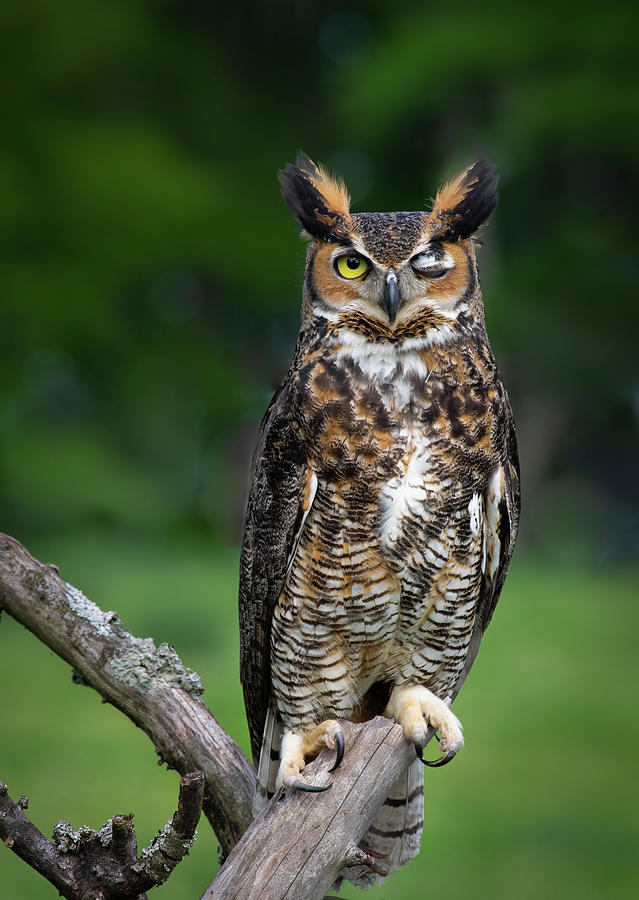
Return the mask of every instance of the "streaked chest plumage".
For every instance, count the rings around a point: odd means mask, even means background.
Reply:
[[[329,327],[302,353],[291,387],[291,406],[309,452],[309,463],[321,480],[338,483],[343,503],[358,505],[356,520],[369,505],[375,506],[379,515],[391,526],[407,503],[425,502],[426,494],[437,493],[436,506],[453,504],[486,481],[491,469],[499,462],[504,394],[489,346],[484,342],[436,345],[417,339],[399,344],[365,341],[358,335],[345,334],[331,335]]]
[[[380,674],[395,680],[414,676],[413,644],[425,654],[421,667],[447,682],[454,678],[469,639],[481,573],[482,535],[479,494],[497,460],[490,400],[498,401],[491,354],[485,346],[466,351],[467,361],[448,347],[426,346],[424,341],[399,347],[389,343],[360,342],[358,336],[333,338],[328,331],[320,348],[312,346],[301,356],[290,396],[299,426],[307,444],[313,480],[309,505],[290,563],[290,569],[274,619],[274,639],[281,647],[295,632],[307,648],[317,638],[317,652],[335,656],[334,672],[343,698],[359,697]],[[329,620],[331,636],[327,643],[323,632]]]

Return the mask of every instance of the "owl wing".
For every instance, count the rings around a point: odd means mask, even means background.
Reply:
[[[505,580],[518,529],[520,508],[520,488],[519,465],[514,422],[511,409],[506,399],[506,414],[503,440],[506,451],[501,463],[490,476],[483,498],[484,519],[483,526],[482,578],[474,625],[466,660],[455,686],[452,699],[458,694],[476,658],[483,635],[493,615]]]
[[[275,395],[263,419],[253,460],[240,566],[239,605],[240,637],[240,671],[253,755],[257,764],[259,756],[270,693],[270,639],[273,611],[283,587],[289,563],[312,499],[310,491],[313,474],[309,467],[305,449],[290,413],[286,382]]]

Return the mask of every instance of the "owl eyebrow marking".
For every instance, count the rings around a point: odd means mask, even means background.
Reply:
[[[360,254],[368,260],[372,262],[370,254],[361,243],[351,238],[340,242],[336,248],[331,254],[331,261],[334,261],[335,258],[349,251]]]

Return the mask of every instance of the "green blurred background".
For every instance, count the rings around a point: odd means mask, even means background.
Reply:
[[[637,25],[636,4],[401,3],[261,2],[224,7],[202,0],[12,0],[0,10],[2,140],[0,144],[0,524],[105,608],[116,608],[131,631],[170,642],[203,679],[208,705],[234,737],[247,746],[237,667],[237,560],[249,460],[259,419],[290,358],[296,334],[304,251],[274,174],[300,147],[347,178],[355,210],[421,209],[441,181],[483,154],[499,166],[501,201],[485,235],[480,259],[489,332],[512,399],[520,434],[524,512],[520,542],[500,606],[477,665],[455,708],[465,724],[467,748],[454,765],[427,775],[426,829],[420,858],[368,897],[591,898],[637,896],[637,670],[639,518],[637,312]],[[58,817],[97,827],[116,812],[135,812],[140,843],[148,841],[174,810],[178,777],[157,767],[150,741],[89,690],[72,685],[68,667],[5,615],[0,624],[0,773],[14,797],[30,794],[29,816],[49,836]],[[204,820],[194,852],[153,896],[177,900],[199,897],[215,869],[216,843]],[[0,853],[0,896],[9,900],[52,898],[57,892],[6,850]]]

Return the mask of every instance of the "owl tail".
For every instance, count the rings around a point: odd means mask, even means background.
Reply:
[[[416,759],[395,784],[360,843],[361,848],[370,850],[375,854],[388,856],[376,862],[376,866],[390,875],[415,857],[419,850],[422,836],[424,811],[423,790],[424,768],[420,760]],[[376,874],[365,866],[353,866],[343,869],[340,875],[361,888],[369,887],[382,880],[382,876]]]
[[[260,755],[257,773],[256,788],[253,804],[253,818],[257,816],[266,805],[276,791],[275,785],[280,763],[280,750],[284,729],[282,723],[273,707],[269,707],[266,718]]]

